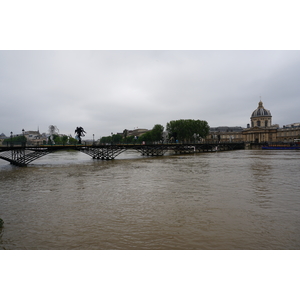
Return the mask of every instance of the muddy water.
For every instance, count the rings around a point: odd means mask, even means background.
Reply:
[[[79,152],[60,152],[49,155],[34,162],[26,168],[14,167],[4,161],[0,161],[0,216],[5,222],[0,234],[0,249],[300,249],[300,188],[299,181],[300,151],[237,151],[151,158],[143,158],[135,153],[124,153],[112,161],[97,161]]]

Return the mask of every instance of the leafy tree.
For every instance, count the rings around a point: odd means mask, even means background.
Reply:
[[[58,144],[62,144],[61,137],[59,135],[55,134],[52,135],[54,143],[57,145]]]
[[[112,142],[115,143],[119,144],[120,143],[122,139],[122,135],[117,134],[113,134],[112,137]]]
[[[112,141],[112,137],[111,136],[107,136],[105,137],[101,137],[100,142],[100,143],[105,144],[113,142]]]
[[[187,120],[181,119],[179,120],[174,120],[169,122],[166,127],[169,135],[169,138],[174,140],[175,142],[176,140],[183,141],[188,141],[190,142],[195,140],[195,136],[199,137],[200,138],[204,138],[208,135],[209,131],[209,126],[207,122],[205,121],[199,120],[185,119]]]
[[[164,127],[162,125],[158,124],[156,124],[151,131],[152,141],[161,141],[163,139],[163,135]]]
[[[17,145],[21,145],[27,142],[27,138],[25,136],[21,135],[20,136],[16,136],[11,138],[4,139],[2,143],[4,145],[11,145],[9,144]]]
[[[144,142],[151,143],[153,141],[151,131],[149,131],[143,134],[138,138],[138,142],[140,143]]]
[[[126,139],[126,143],[129,143],[130,144],[134,142],[134,137],[132,134],[130,137],[129,135]]]
[[[69,144],[73,145],[78,143],[78,141],[70,135],[68,138],[68,140]]]
[[[65,135],[64,134],[61,138],[62,144],[65,145],[68,141],[69,137]]]

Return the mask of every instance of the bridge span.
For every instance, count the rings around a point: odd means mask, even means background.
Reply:
[[[14,165],[22,167],[26,166],[33,161],[51,153],[64,150],[77,150],[90,156],[94,159],[108,160],[113,159],[126,150],[131,149],[138,151],[144,156],[161,156],[169,151],[175,154],[186,154],[206,152],[237,150],[244,149],[245,147],[244,143],[238,143],[230,142],[228,143],[179,143],[169,144],[171,143],[163,144],[126,144],[104,145],[50,145],[28,146],[20,146],[14,145],[0,146],[0,158],[9,162]]]

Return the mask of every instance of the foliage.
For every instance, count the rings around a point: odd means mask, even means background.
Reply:
[[[65,135],[61,135],[53,134],[53,136],[52,137],[55,145],[61,145],[72,144],[70,145],[78,144],[78,140],[74,138],[70,135],[70,136]],[[47,142],[50,146],[52,143],[52,141],[50,137],[48,137],[48,142]]]
[[[122,137],[122,135],[117,134],[113,134],[112,137],[112,142],[117,144],[121,143]]]
[[[138,139],[138,143],[146,142],[148,143],[153,141],[151,131],[149,131],[141,135]]]
[[[110,136],[103,136],[105,137],[101,137],[100,142],[102,144],[106,144],[111,143],[112,139],[112,137]]]
[[[100,139],[100,143],[103,144],[111,144],[111,143],[115,144],[122,143],[126,144],[139,143],[145,142],[149,143],[161,141],[162,139],[163,132],[164,128],[162,125],[156,124],[153,128],[153,129],[143,134],[138,138],[137,139],[132,135],[128,136],[128,131],[126,128],[123,132],[122,135],[118,134],[115,134],[111,136],[105,136]]]
[[[22,135],[18,136],[17,136],[10,138],[4,139],[2,143],[4,145],[11,145],[9,144],[19,145],[23,144],[25,142],[26,144],[27,140],[26,137]]]
[[[199,120],[185,119],[181,119],[179,120],[175,120],[168,122],[166,128],[167,130],[169,135],[169,139],[181,141],[194,141],[195,137],[200,138],[204,138],[208,135],[209,131],[209,126],[207,122],[205,121]]]
[[[112,143],[117,144],[121,143],[122,139],[122,135],[116,134],[114,134],[111,136],[102,137],[100,140],[100,143],[103,144],[110,144]]]
[[[61,137],[55,134],[52,135],[53,140],[56,145],[58,144],[62,144],[62,142]]]
[[[69,137],[65,135],[64,134],[61,138],[62,144],[65,145],[68,141]]]
[[[134,136],[132,134],[130,137],[129,135],[126,139],[126,143],[131,144],[135,142]]]
[[[151,133],[152,141],[154,142],[161,141],[163,139],[163,135],[164,127],[162,125],[158,124],[157,124],[152,128]]]
[[[68,138],[68,143],[72,145],[75,144],[79,143],[78,142],[77,140],[70,135]]]

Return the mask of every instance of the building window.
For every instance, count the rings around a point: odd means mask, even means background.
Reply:
[[[260,127],[261,126],[261,122],[259,121],[257,121],[257,126]]]

